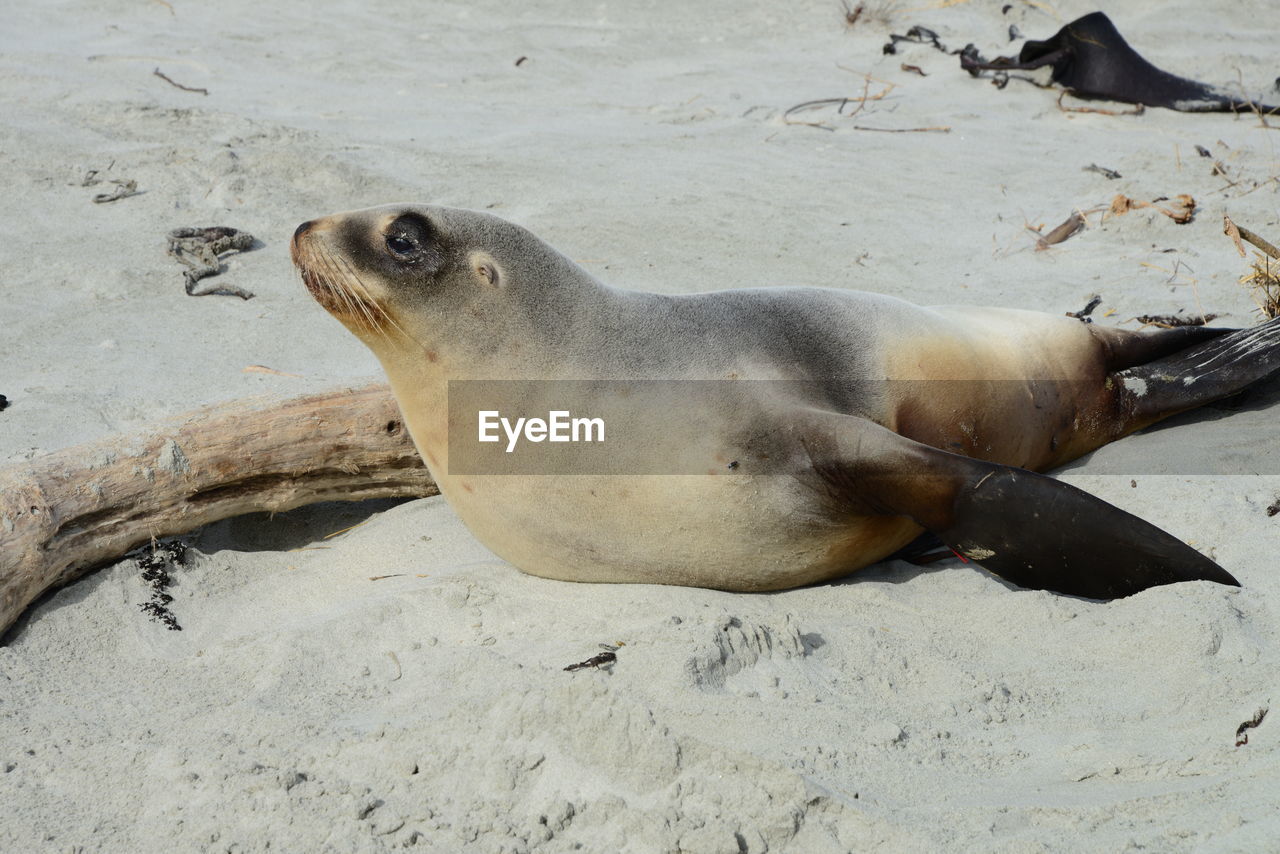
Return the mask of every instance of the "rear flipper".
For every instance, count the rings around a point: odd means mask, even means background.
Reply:
[[[1126,430],[1140,428],[1163,418],[1239,392],[1247,386],[1280,370],[1280,317],[1254,327],[1229,332],[1156,361],[1112,373],[1110,377],[1122,410],[1130,422]]]
[[[1051,65],[1053,81],[1083,97],[1104,98],[1187,112],[1258,110],[1269,114],[1277,111],[1276,107],[1241,98],[1202,83],[1173,75],[1158,68],[1139,55],[1126,41],[1103,12],[1093,12],[1069,23],[1047,41],[1026,41],[1017,59],[1003,57],[991,62],[983,62],[961,55],[961,66],[972,73],[984,70],[1029,70]]]
[[[1105,353],[1105,363],[1108,371],[1115,371],[1141,365],[1179,353],[1211,339],[1240,331],[1236,329],[1205,326],[1182,326],[1167,328],[1132,330],[1098,324],[1090,324],[1085,328],[1097,338]]]
[[[1150,587],[1190,580],[1205,580],[1239,587],[1239,583],[1216,563],[1163,530],[1100,499],[1052,478],[1012,467],[992,466],[992,470],[975,481],[966,479],[957,492],[952,509],[952,524],[936,533],[953,548],[999,576],[1021,586],[1101,599],[1124,597]]]
[[[814,470],[828,496],[847,509],[911,517],[953,549],[997,575],[1019,586],[1099,599],[1121,598],[1154,586],[1200,579],[1239,587],[1232,576],[1208,558],[1176,538],[1137,517],[1069,485],[1029,471],[952,454],[902,437],[865,419],[837,416],[819,427],[809,448]]]

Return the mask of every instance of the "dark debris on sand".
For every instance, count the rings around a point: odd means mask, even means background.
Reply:
[[[133,556],[142,572],[142,577],[151,589],[151,597],[149,601],[139,605],[141,610],[173,631],[182,630],[169,606],[174,598],[166,592],[172,583],[171,569],[183,564],[187,548],[178,542],[154,543]]]
[[[1241,723],[1236,730],[1236,736],[1235,747],[1247,745],[1249,741],[1247,730],[1257,728],[1265,718],[1269,710],[1268,708],[1262,708],[1251,719]]]

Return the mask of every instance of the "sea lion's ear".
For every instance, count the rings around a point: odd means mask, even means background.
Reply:
[[[493,286],[498,286],[502,280],[502,274],[496,262],[488,253],[477,251],[470,254],[468,261],[474,273],[481,282]]]
[[[1166,532],[1110,504],[1060,481],[1023,469],[951,454],[908,439],[864,419],[837,415],[817,427],[807,447],[820,490],[832,500],[880,514],[909,516],[961,555],[1006,580],[1023,587],[1099,599],[1121,598],[1154,586],[1200,579],[1239,587],[1232,576],[1207,557]]]

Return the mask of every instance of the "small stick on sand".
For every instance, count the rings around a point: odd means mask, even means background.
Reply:
[[[1037,251],[1043,251],[1053,245],[1062,243],[1082,230],[1086,227],[1086,219],[1080,211],[1074,211],[1068,219],[1045,235],[1039,237],[1037,243]]]
[[[854,130],[893,133],[924,133],[928,132],[949,133],[953,129],[949,126],[937,126],[906,128],[877,128],[862,126],[849,126]]]
[[[1102,302],[1102,296],[1094,294],[1090,299],[1086,306],[1078,312],[1066,312],[1065,315],[1069,317],[1073,317],[1087,323],[1091,323],[1092,321],[1089,316]]]
[[[1268,241],[1249,230],[1234,223],[1229,216],[1224,215],[1224,231],[1233,241],[1242,257],[1247,257],[1241,239],[1262,250],[1253,260],[1251,272],[1240,278],[1240,283],[1250,288],[1264,318],[1272,318],[1280,316],[1280,271],[1272,266],[1272,260],[1280,261],[1280,250]]]
[[[91,199],[94,203],[99,204],[108,203],[132,196],[140,194],[138,189],[136,180],[130,179],[111,181],[116,185],[116,189],[108,193],[103,193],[97,194]]]
[[[439,491],[417,454],[387,385],[378,384],[289,398],[269,397],[235,401],[199,410],[150,431],[66,449],[28,463],[0,468],[0,635],[45,591],[62,585],[154,538],[179,534],[225,518],[257,511],[281,512],[315,502],[434,495]]]
[[[282,371],[265,366],[256,364],[247,366],[241,370],[245,373],[261,373],[284,377],[297,378],[302,378],[304,375]]]
[[[166,75],[157,67],[154,69],[153,74],[177,88],[184,91],[201,94],[207,96],[209,95],[208,89],[203,88],[191,87],[178,83]]]
[[[1255,114],[1259,121],[1259,127],[1263,129],[1276,130],[1277,128],[1267,122],[1266,117],[1276,115],[1275,110],[1270,110],[1264,114],[1257,103],[1248,97],[1247,91],[1244,85],[1241,69],[1236,67],[1238,85],[1243,96],[1243,101],[1247,104],[1249,109]]]
[[[864,11],[864,4],[860,3],[855,7],[851,7],[847,0],[841,0],[841,6],[842,6],[846,29],[851,28],[857,23]]]
[[[819,122],[792,121],[790,117],[795,113],[802,110],[811,110],[826,106],[838,105],[837,114],[848,117],[855,116],[863,110],[868,102],[881,100],[896,88],[895,84],[880,80],[864,74],[864,83],[862,95],[857,97],[843,97],[819,99],[800,103],[786,110],[783,114],[784,123],[792,125],[801,125],[821,128],[827,130],[835,130],[829,125]],[[872,95],[869,90],[870,84],[873,81],[884,84],[885,89]],[[851,112],[846,114],[844,110],[850,103],[859,105]]]
[[[1151,325],[1163,328],[1171,328],[1193,326],[1202,326],[1220,316],[1213,313],[1201,313],[1199,317],[1172,315],[1140,315],[1133,319],[1144,326]]]
[[[1233,222],[1228,215],[1224,215],[1224,234],[1231,238],[1234,243],[1236,248],[1242,258],[1247,257],[1247,254],[1241,241],[1241,236],[1238,228]]]
[[[1090,172],[1094,172],[1102,175],[1109,180],[1114,180],[1123,177],[1119,172],[1105,167],[1102,167],[1095,163],[1093,163],[1088,166],[1082,167],[1082,171]]]
[[[1229,216],[1224,215],[1224,232],[1234,240],[1242,257],[1246,255],[1240,243],[1240,239],[1245,240],[1265,253],[1273,259],[1280,260],[1280,249],[1250,230],[1234,223]]]

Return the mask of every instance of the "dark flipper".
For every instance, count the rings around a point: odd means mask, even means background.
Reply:
[[[1238,587],[1238,582],[1217,564],[1178,539],[1139,518],[1067,484],[1033,472],[956,455],[908,439],[863,419],[847,417],[826,425],[810,450],[814,470],[832,499],[856,510],[909,516],[955,550],[999,576],[1019,586],[1099,599],[1121,598],[1150,587],[1184,581],[1205,580]]]
[[[1155,361],[1110,374],[1134,427],[1140,427],[1165,417],[1226,397],[1280,370],[1280,316],[1252,328],[1232,331]]]
[[[1157,527],[1102,500],[1052,478],[1011,467],[996,466],[976,481],[968,478],[956,494],[951,525],[937,534],[955,549],[1001,577],[1020,586],[1102,599],[1125,597],[1150,587],[1198,579],[1239,586],[1234,578],[1209,558]]]
[[[1146,364],[1181,352],[1209,340],[1241,331],[1233,328],[1211,327],[1206,325],[1136,330],[1130,330],[1098,324],[1089,324],[1087,328],[1099,341],[1104,348],[1107,371],[1111,372]]]
[[[1083,97],[1103,98],[1188,112],[1218,112],[1256,109],[1268,113],[1278,112],[1279,108],[1232,96],[1208,85],[1171,74],[1156,67],[1142,57],[1129,45],[1104,13],[1094,12],[1069,23],[1047,41],[1026,41],[1017,59],[1001,58],[987,64],[962,57],[962,67],[973,72],[984,70],[1030,70],[1051,64],[1053,81]]]

